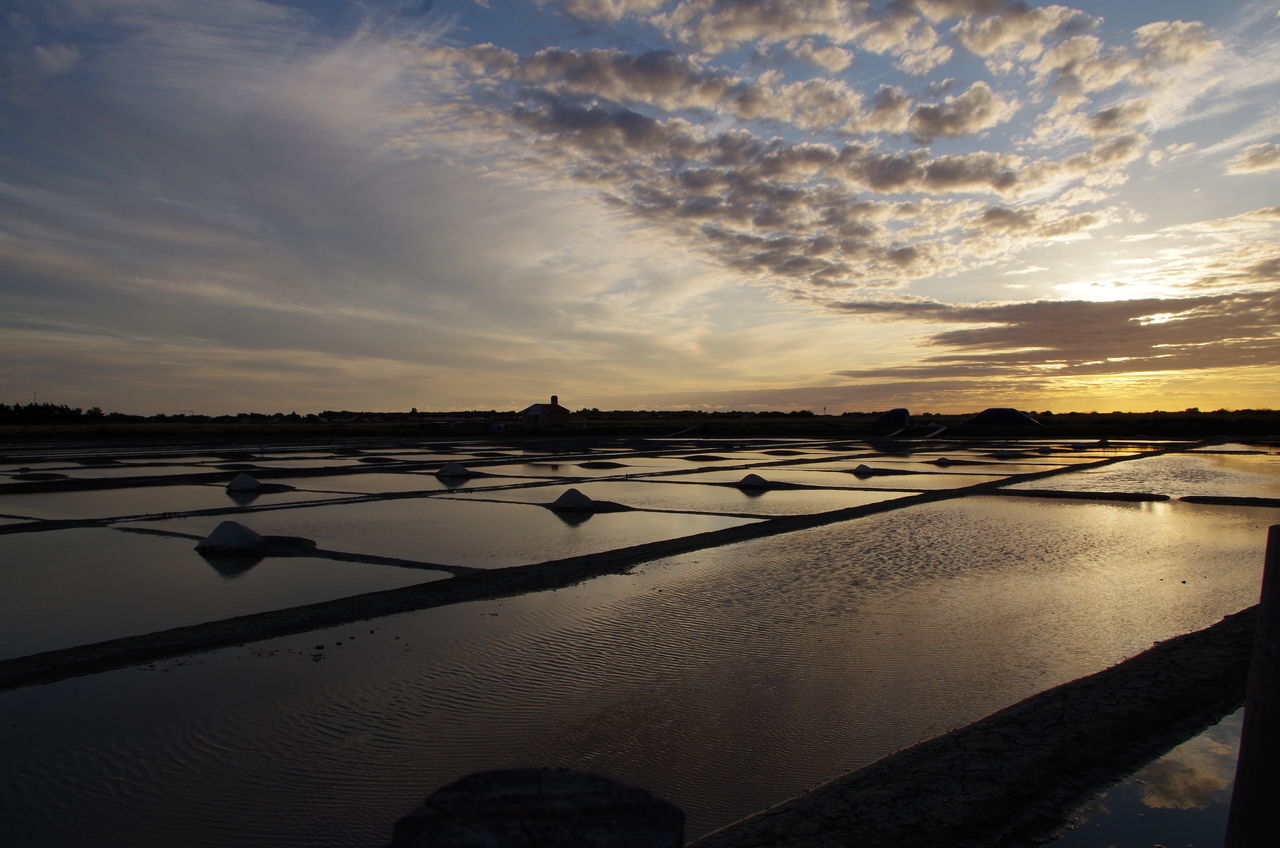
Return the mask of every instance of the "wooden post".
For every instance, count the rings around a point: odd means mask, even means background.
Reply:
[[[1261,848],[1274,845],[1280,830],[1280,807],[1276,793],[1276,768],[1280,761],[1280,524],[1269,528],[1256,637],[1249,675],[1239,756],[1225,839],[1225,848]]]

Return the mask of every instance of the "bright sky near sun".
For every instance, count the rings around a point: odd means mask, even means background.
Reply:
[[[568,407],[964,411],[998,405],[1052,411],[1280,407],[1280,15],[1275,2],[1086,2],[1068,6],[982,0],[441,0],[411,3],[220,0],[8,0],[0,23],[0,401],[42,401],[139,413],[518,408],[556,393]]]

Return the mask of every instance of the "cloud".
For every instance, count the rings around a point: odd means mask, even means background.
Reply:
[[[1010,232],[1024,232],[1033,233],[1040,238],[1045,239],[1068,237],[1104,224],[1104,217],[1096,213],[1066,214],[1061,208],[1049,206],[1012,208],[1002,206],[988,207],[975,220],[975,229],[987,232],[1005,233]]]
[[[928,19],[936,23],[955,17],[973,17],[979,19],[985,18],[998,12],[1000,8],[1004,6],[1007,0],[916,0],[915,4]]]
[[[680,340],[696,337],[703,322],[691,305],[721,282],[703,262],[668,247],[663,233],[630,234],[623,224],[605,220],[580,191],[546,190],[454,167],[439,149],[400,143],[418,113],[404,107],[423,92],[405,84],[414,71],[381,33],[365,30],[340,38],[301,37],[275,7],[250,5],[209,13],[208,19],[139,19],[136,39],[80,50],[86,73],[44,78],[35,98],[5,105],[5,121],[31,116],[26,143],[39,145],[44,156],[0,178],[0,312],[26,328],[21,341],[6,332],[4,358],[42,386],[63,386],[106,406],[149,409],[183,371],[234,410],[258,397],[255,380],[239,398],[210,373],[241,374],[250,360],[312,405],[347,404],[354,368],[334,365],[344,359],[371,369],[359,382],[373,396],[430,398],[430,390],[464,393],[479,373],[491,391],[521,397],[520,384],[542,373],[562,373],[601,358],[579,384],[617,385],[628,362],[662,371],[689,357]],[[81,379],[58,349],[90,351],[98,347],[120,373],[110,381]],[[622,120],[607,127],[578,115],[582,135],[619,133],[625,150],[642,143],[650,123]],[[239,26],[255,29],[271,48],[241,39]],[[131,381],[136,389],[109,399],[100,393]],[[301,379],[302,362],[329,379]],[[164,355],[132,357],[148,345]]]
[[[467,47],[423,46],[417,54],[426,78],[442,85],[441,96],[418,106],[416,127],[399,129],[395,144],[410,156],[422,146],[447,160],[477,161],[465,146],[526,164],[538,163],[549,178],[593,188],[605,203],[696,245],[740,272],[825,286],[901,284],[904,280],[950,272],[1007,255],[1026,239],[1075,235],[1115,218],[1104,212],[1063,213],[1038,206],[1034,225],[1011,226],[995,207],[976,220],[966,201],[877,205],[857,202],[857,193],[995,194],[1009,196],[1081,179],[1102,186],[1141,153],[1144,138],[1121,130],[1142,116],[1141,99],[1097,113],[1090,119],[1101,141],[1093,148],[1056,162],[984,151],[930,156],[920,151],[885,153],[869,145],[781,141],[741,128],[712,135],[689,118],[645,113],[708,110],[745,120],[782,120],[810,133],[842,125],[855,132],[905,132],[920,141],[958,138],[984,131],[1009,119],[1018,105],[980,81],[938,102],[920,104],[900,88],[884,86],[868,101],[842,81],[817,78],[787,82],[774,72],[750,78],[671,51],[631,54],[615,49],[546,48],[524,56],[484,42]],[[775,38],[779,29],[762,30],[769,15],[786,12],[781,30],[799,32],[788,44],[800,54],[825,49],[816,39],[838,37],[870,49],[933,49],[937,38],[914,11],[899,7],[856,13],[831,3],[726,5],[692,1],[674,5],[665,19],[724,39]],[[648,15],[656,4],[576,4],[569,9],[581,17]],[[960,4],[949,8],[967,21],[1020,21],[1020,12]],[[1161,31],[1146,40],[1177,59],[1178,34]],[[971,228],[977,220],[984,239],[962,246],[945,235]],[[430,75],[439,69],[463,75],[453,78]],[[1070,17],[1056,10],[1051,17],[1060,23]],[[476,97],[476,106],[466,107],[463,96]],[[512,137],[522,138],[524,147],[511,147]],[[1101,202],[1097,193],[1079,202]]]
[[[1280,167],[1280,144],[1272,143],[1259,143],[1247,147],[1230,160],[1225,167],[1225,173],[1234,175],[1260,172],[1274,170]]]
[[[794,57],[821,67],[833,73],[844,70],[852,64],[854,59],[851,51],[831,45],[820,46],[813,38],[792,39],[786,46],[787,51]]]
[[[1151,102],[1143,98],[1136,98],[1099,111],[1087,117],[1084,123],[1084,130],[1089,136],[1105,138],[1128,132],[1145,121],[1151,110]]]
[[[1280,206],[1268,206],[1226,217],[1203,220],[1185,224],[1174,225],[1163,229],[1161,233],[1174,234],[1192,234],[1221,240],[1226,239],[1233,241],[1240,235],[1259,243],[1267,235],[1273,235],[1276,228],[1280,223]]]
[[[726,2],[722,0],[682,0],[667,12],[652,19],[657,26],[680,42],[695,45],[709,54],[719,53],[745,42],[777,43],[796,38],[822,36],[837,44],[852,42],[855,32],[851,15],[852,7],[833,0],[754,0],[744,3]]]
[[[653,12],[665,4],[668,0],[558,0],[557,5],[571,16],[585,20],[597,20],[615,23],[628,16],[643,15]]]
[[[1217,48],[1201,25],[1164,21],[1135,29],[1129,45],[1107,46],[1095,18],[1064,7],[974,2],[893,3],[877,8],[817,0],[803,2],[684,0],[656,5],[573,4],[576,17],[643,22],[670,36],[677,49],[636,54],[612,48],[549,47],[524,56],[491,44],[430,48],[422,61],[464,76],[442,79],[454,99],[485,104],[467,115],[462,139],[484,139],[486,154],[541,168],[548,179],[588,186],[612,209],[666,231],[755,281],[816,286],[899,286],[929,276],[943,276],[1005,258],[1031,243],[1078,237],[1125,217],[1109,201],[1146,153],[1155,104],[1148,92]],[[1001,63],[1000,75],[1020,68],[1033,86],[1052,86],[1060,94],[1047,111],[1040,93],[1017,98],[980,79],[961,89],[952,79],[924,86],[925,100],[900,85],[882,84],[873,93],[841,79],[719,64],[733,48],[752,45],[758,57],[785,55],[840,69],[856,50],[885,53],[903,68],[949,51],[934,26],[954,19],[953,36],[975,53]],[[1042,110],[1042,128],[1016,153],[981,149],[938,155],[911,146],[973,139],[1012,122],[1025,107]],[[999,226],[999,218],[975,219],[972,196],[994,196],[1012,210],[1022,198],[1062,196],[1052,215],[1041,205],[1034,226]],[[899,197],[890,214],[864,218],[863,194]],[[1090,94],[1121,86],[1126,93],[1102,108],[1086,109]],[[442,106],[431,112],[435,139],[457,122]],[[978,220],[981,238],[955,241]],[[930,203],[906,202],[911,193],[923,194]]]
[[[541,90],[529,92],[510,112],[488,112],[496,136],[517,128],[525,140],[524,161],[533,150],[542,164],[592,186],[611,206],[674,233],[752,278],[802,279],[815,286],[896,284],[931,274],[947,273],[1009,253],[1019,241],[1085,231],[1114,217],[1092,213],[1069,220],[1061,215],[1023,232],[1006,231],[1002,240],[993,229],[983,243],[948,241],[967,213],[967,202],[915,202],[876,206],[857,202],[856,193],[1007,194],[1082,177],[1093,179],[1125,159],[1113,142],[1049,170],[1048,162],[1028,163],[1020,156],[981,152],[930,157],[927,152],[887,153],[854,142],[843,145],[763,139],[744,127],[713,135],[683,117],[661,118],[599,100]],[[1009,106],[977,84],[935,110],[910,112],[892,89],[882,89],[867,114],[899,104],[920,132],[956,134],[992,123]],[[561,69],[551,76],[560,81],[586,67],[594,90],[634,92],[642,86],[627,79],[634,65],[624,54],[585,56],[556,50],[552,62],[539,64],[538,79],[547,63]],[[815,80],[788,88],[788,101],[821,122],[826,107],[844,113],[843,89]],[[672,83],[660,74],[661,86],[646,80],[651,101],[669,91],[697,92],[696,86]],[[698,72],[691,63],[669,65],[673,80]],[[518,75],[525,64],[499,58],[498,63]],[[725,98],[742,89],[728,83]],[[892,231],[882,224],[894,218]]]
[[[1106,302],[1078,301],[1040,301],[998,304],[948,304],[926,301],[899,302],[829,302],[826,307],[840,313],[880,319],[891,318],[971,326],[932,334],[925,341],[929,346],[947,348],[954,352],[927,357],[919,365],[881,369],[846,369],[835,373],[853,379],[920,378],[953,378],[963,376],[1064,378],[1138,372],[1171,372],[1269,365],[1280,352],[1280,335],[1274,330],[1280,320],[1280,295],[1274,291],[1163,299],[1151,298]]]
[[[939,43],[939,37],[928,21],[908,3],[896,2],[877,8],[868,3],[842,3],[835,0],[753,0],[749,2],[729,2],[725,0],[682,0],[660,13],[645,18],[676,43],[688,45],[706,55],[719,55],[747,43],[766,45],[787,42],[799,45],[824,40],[828,45],[809,51],[799,46],[797,50],[810,56],[822,55],[824,68],[833,63],[846,67],[843,57],[849,55],[845,47],[854,46],[869,52],[893,56],[899,69],[911,74],[923,74],[948,61],[953,53],[950,47]]]
[[[1127,166],[1141,158],[1150,138],[1140,133],[1129,132],[1100,140],[1087,150],[1072,154],[1060,159],[1044,158],[1029,164],[1019,175],[1021,184],[1028,188],[1046,188],[1061,190],[1076,180],[1082,180],[1087,187],[1111,187],[1125,182]]]
[[[1158,21],[1134,29],[1134,43],[1141,65],[1141,74],[1146,75],[1194,63],[1222,47],[1221,43],[1210,38],[1204,24],[1197,22],[1171,21]]]
[[[1130,44],[1108,47],[1095,35],[1075,35],[1047,48],[1032,66],[1037,81],[1051,80],[1050,90],[1057,96],[1057,102],[1038,132],[1043,137],[1053,135],[1054,119],[1067,116],[1072,107],[1085,101],[1090,95],[1122,86],[1141,86],[1154,91],[1179,91],[1179,86],[1204,66],[1204,61],[1223,46],[1221,42],[1211,39],[1203,24],[1178,21],[1159,21],[1134,29]]]
[[[525,91],[511,111],[491,110],[486,116],[496,138],[516,127],[544,165],[592,186],[610,206],[668,230],[752,279],[801,280],[818,287],[837,285],[898,285],[913,278],[950,273],[1003,257],[1030,241],[1075,236],[1117,219],[1113,212],[1057,213],[1029,228],[983,227],[984,239],[958,243],[950,239],[965,227],[969,201],[894,204],[880,208],[868,219],[855,193],[994,194],[1004,196],[1061,188],[1079,179],[1092,187],[1067,199],[1074,205],[1105,201],[1097,187],[1109,185],[1142,151],[1146,137],[1117,129],[1141,114],[1141,103],[1128,104],[1097,117],[1100,139],[1091,149],[1057,161],[982,151],[929,157],[927,151],[884,152],[871,145],[794,142],[763,138],[744,126],[714,135],[684,117],[658,117],[639,110],[639,105],[675,107],[714,104],[716,109],[742,116],[769,117],[780,104],[821,128],[858,111],[855,128],[911,130],[918,136],[958,137],[993,126],[1017,108],[980,82],[940,103],[913,107],[909,94],[885,86],[864,106],[846,85],[820,79],[778,85],[768,73],[752,84],[674,55],[633,57],[619,51],[571,51],[554,48],[520,59],[482,45],[480,51],[435,50],[449,64],[483,63],[483,68],[544,86]],[[610,105],[601,98],[636,103],[637,108]]]
[[[953,52],[949,46],[943,45],[937,45],[926,49],[904,52],[895,63],[895,67],[904,72],[913,76],[922,77],[951,59]]]
[[[37,45],[33,50],[33,55],[37,66],[45,73],[51,75],[57,75],[69,72],[79,62],[80,56],[79,49],[73,45],[55,43],[50,45]]]
[[[635,55],[614,49],[571,50],[552,46],[523,57],[488,43],[464,48],[436,47],[423,51],[419,60],[430,67],[447,67],[464,72],[490,85],[496,80],[539,85],[547,92],[605,98],[622,104],[647,105],[669,112],[690,109],[711,110],[745,120],[773,120],[794,124],[803,130],[818,131],[837,128],[858,120],[862,110],[862,97],[841,80],[813,79],[784,83],[769,74],[753,81],[723,70],[707,68],[695,59],[664,50]],[[511,98],[520,97],[514,89]]]
[[[979,14],[969,14],[951,31],[970,52],[983,57],[1002,57],[1006,63],[1013,60],[1025,62],[1035,60],[1042,52],[1045,39],[1079,34],[1096,28],[1100,22],[1097,18],[1064,6],[1031,7],[1024,3],[1016,2],[1003,7],[976,10]]]
[[[926,143],[936,138],[954,138],[972,134],[992,127],[1008,119],[1017,109],[1017,101],[1003,99],[997,96],[986,83],[977,82],[959,96],[948,96],[942,103],[918,106],[911,114],[907,127],[914,138]]]
[[[1141,220],[1144,162],[1160,159],[1170,180],[1212,156],[1228,159],[1227,173],[1258,173],[1275,165],[1265,113],[1217,144],[1187,129],[1172,139],[1167,128],[1203,106],[1189,93],[1242,56],[1264,69],[1266,54],[1242,50],[1240,35],[1164,20],[1122,34],[1066,7],[972,0],[897,0],[876,5],[829,0],[565,0],[527,9],[530,33],[518,37],[474,10],[466,20],[353,3],[313,15],[304,7],[238,0],[214,7],[189,0],[123,0],[87,4],[25,1],[0,42],[7,78],[0,119],[24,132],[0,140],[0,299],[34,376],[57,343],[87,351],[99,340],[122,362],[150,340],[186,367],[202,352],[237,374],[254,351],[281,359],[280,380],[333,368],[338,356],[411,382],[402,363],[423,362],[418,387],[450,379],[443,363],[465,361],[471,377],[513,392],[540,373],[578,367],[582,384],[607,388],[673,373],[723,384],[751,379],[746,367],[704,355],[727,339],[723,326],[784,312],[812,318],[954,325],[925,339],[928,351],[952,356],[917,363],[921,380],[979,381],[989,364],[1045,386],[1048,372],[1099,373],[1133,362],[1241,361],[1270,342],[1246,327],[1216,349],[1185,330],[1244,321],[1248,311],[1225,296],[1253,297],[1277,284],[1276,216],[1238,201],[1207,222],[1177,209],[1150,235],[1150,264],[1125,266],[1123,280],[1066,270],[1055,243],[1088,237],[1104,248],[1119,224]],[[1026,281],[1031,290],[1162,301],[1158,320],[1126,324],[1119,306],[1068,314],[1063,306],[952,304],[903,298],[975,285],[1001,297],[998,263],[1056,270]],[[1112,357],[1058,339],[1048,370],[1006,344],[1021,334],[1050,338],[1055,321],[1086,317],[1152,343],[1146,351],[1115,343]],[[830,382],[833,352],[806,350],[807,371],[788,380]],[[965,337],[970,320],[994,335]]]
[[[741,79],[728,74],[704,71],[692,60],[669,51],[655,51],[635,56],[616,50],[601,49],[580,51],[546,48],[516,62],[512,68],[512,79],[523,82],[549,83],[552,88],[590,93],[622,102],[635,101],[652,103],[666,109],[714,106],[733,87],[745,87]]]
[[[808,281],[817,286],[858,284],[881,285],[954,269],[1010,252],[1019,239],[1052,237],[1087,229],[1106,220],[1102,215],[1054,216],[1032,229],[981,244],[949,242],[939,235],[959,226],[967,207],[934,202],[879,204],[856,203],[851,188],[887,193],[907,191],[998,191],[1014,185],[1016,158],[985,154],[950,154],[935,158],[882,154],[855,145],[789,144],[780,141],[762,142],[742,130],[707,138],[684,122],[653,120],[635,112],[544,98],[517,111],[515,121],[547,144],[549,155],[590,164],[596,185],[607,192],[610,202],[638,217],[673,229],[740,272]],[[890,218],[899,226],[892,232],[881,223]],[[588,164],[573,166],[582,173]]]

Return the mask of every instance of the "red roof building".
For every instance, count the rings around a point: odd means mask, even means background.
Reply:
[[[569,410],[558,403],[558,396],[552,394],[549,404],[543,403],[536,403],[519,412],[521,419],[527,424],[540,427],[562,422],[564,418],[571,414]]]

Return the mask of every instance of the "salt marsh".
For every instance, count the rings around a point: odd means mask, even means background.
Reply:
[[[234,507],[218,486],[169,480],[130,490],[0,491],[0,514],[89,521],[89,526],[0,524],[3,658],[379,589],[452,579],[448,574],[365,562],[274,556],[223,571],[192,550],[194,541],[229,516],[265,534],[308,537],[324,550],[482,568],[499,576],[505,568],[572,557],[608,556],[616,549],[862,506],[888,510],[663,557],[567,588],[426,609],[0,693],[0,742],[9,754],[0,765],[0,818],[17,846],[106,845],[381,845],[394,821],[438,785],[475,770],[531,764],[592,769],[651,789],[687,810],[690,838],[1046,688],[1106,667],[1172,635],[1203,627],[1256,601],[1266,527],[1280,516],[1272,507],[1043,499],[956,491],[976,483],[1017,482],[1022,464],[865,479],[815,463],[793,467],[766,463],[833,455],[841,465],[900,463],[867,445],[794,442],[744,446],[684,443],[690,454],[725,456],[722,462],[676,460],[618,448],[592,451],[591,459],[620,465],[583,474],[579,459],[535,454],[502,470],[537,466],[531,477],[476,477],[450,490],[426,469],[355,471],[337,454],[331,475],[271,478],[295,486],[226,515],[190,514],[212,501]],[[1071,467],[1028,488],[1083,491],[1112,474],[1104,489],[1189,494],[1169,481],[1204,481],[1209,494],[1271,492],[1280,480],[1270,456],[1142,456],[1098,469]],[[745,469],[629,478],[649,463],[658,471],[740,464],[768,479],[820,488],[768,490],[752,496],[730,486]],[[568,488],[631,508],[621,512],[558,513],[545,506]],[[399,450],[443,457],[511,452],[501,442],[434,450],[426,443]],[[931,455],[976,456],[970,445],[935,445]],[[174,456],[177,479],[190,465]],[[1185,463],[1214,472],[1196,478]]]

